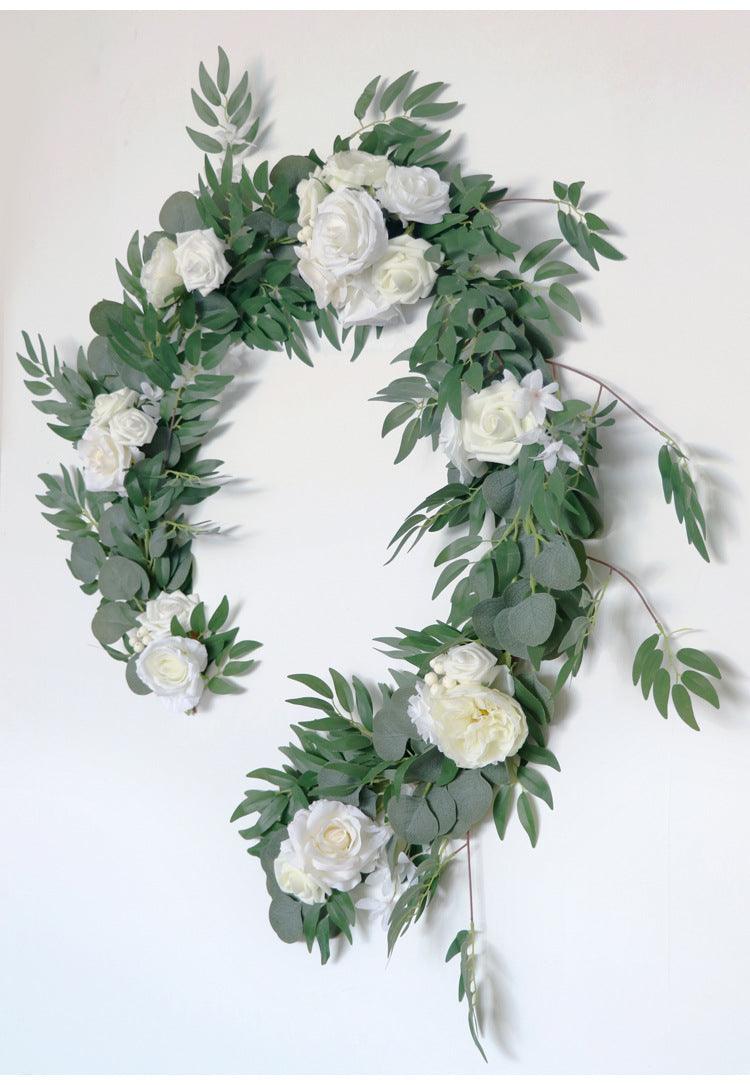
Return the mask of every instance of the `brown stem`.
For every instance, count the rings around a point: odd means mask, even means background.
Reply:
[[[617,574],[627,582],[634,590],[641,600],[644,606],[655,623],[659,631],[663,634],[664,630],[661,622],[636,583],[622,570],[615,565],[586,553],[587,560],[603,566]]]
[[[555,360],[554,366],[577,374],[596,383],[601,391],[603,389],[607,391],[620,403],[671,444],[677,447],[676,442],[647,417],[626,400],[610,386],[599,378],[587,372],[565,363]]]
[[[470,919],[471,929],[474,930],[474,906],[473,893],[472,868],[470,838],[470,832],[467,832],[466,837],[467,858],[468,880],[470,915]]]

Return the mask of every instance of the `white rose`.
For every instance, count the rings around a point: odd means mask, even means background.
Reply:
[[[317,215],[318,206],[329,192],[317,177],[311,177],[302,180],[297,184],[296,192],[299,202],[298,222],[300,229],[298,236],[300,241],[308,241],[312,234],[312,226]]]
[[[95,397],[91,418],[91,424],[104,429],[119,412],[129,409],[138,399],[137,393],[131,389],[123,388],[110,393],[101,394]]]
[[[93,492],[112,491],[123,492],[125,473],[135,459],[132,449],[117,443],[106,430],[91,424],[86,430],[77,445],[77,451],[81,461],[84,480],[87,489]]]
[[[328,158],[321,171],[321,179],[333,190],[345,188],[377,187],[383,183],[390,163],[386,156],[374,155],[358,150],[345,150],[334,154]]]
[[[362,894],[355,904],[357,908],[371,913],[374,918],[379,918],[384,929],[387,929],[393,908],[401,896],[415,882],[417,875],[417,867],[405,853],[401,852],[393,867],[384,856],[380,861],[376,869],[365,878],[362,889]]]
[[[145,263],[142,269],[140,279],[150,304],[158,308],[163,308],[167,303],[167,299],[181,286],[183,282],[178,272],[175,259],[176,244],[171,239],[164,237],[159,239],[150,257]]]
[[[198,641],[187,637],[163,636],[149,643],[137,659],[136,674],[157,696],[164,698],[175,711],[187,711],[195,707],[200,700],[204,689],[203,671],[207,665],[208,658],[205,646]]]
[[[295,897],[305,904],[318,904],[323,902],[327,895],[327,890],[316,877],[306,869],[304,858],[295,848],[291,841],[287,839],[282,842],[279,854],[274,862],[274,874],[277,882],[282,891]]]
[[[316,304],[321,309],[325,308],[330,304],[339,307],[344,304],[347,294],[347,283],[328,269],[324,267],[312,256],[309,244],[294,248],[298,259],[298,272],[302,278],[314,291]]]
[[[343,304],[340,308],[339,316],[343,327],[361,325],[386,325],[398,317],[400,311],[374,285],[369,269],[361,275],[349,279]]]
[[[391,836],[390,829],[378,825],[354,806],[331,800],[323,799],[313,802],[309,808],[297,812],[289,826],[288,835],[293,850],[301,860],[303,870],[312,876],[329,892],[334,889],[345,891],[353,889],[360,881],[363,874],[371,873],[377,864],[381,850]]]
[[[409,700],[408,711],[421,736],[435,745],[461,768],[476,769],[505,759],[518,751],[528,735],[528,727],[522,707],[515,699],[506,693],[474,682],[467,682],[448,688],[438,681],[430,686],[419,682],[416,694]]]
[[[380,295],[391,304],[413,304],[429,295],[437,277],[436,267],[424,257],[425,252],[431,247],[428,241],[404,234],[389,241],[386,253],[372,269],[372,279],[373,285]]]
[[[519,408],[522,404],[518,382],[512,374],[507,372],[503,380],[494,382],[487,387],[466,397],[463,402],[460,430],[461,439],[465,452],[471,457],[481,461],[509,465],[515,462],[520,454],[522,446],[521,436],[537,427],[533,413],[519,414]]]
[[[219,287],[223,282],[231,269],[224,255],[227,246],[217,236],[211,228],[178,233],[174,257],[176,268],[187,290],[192,291],[196,290],[204,297]]]
[[[110,436],[119,444],[135,447],[147,444],[153,439],[157,428],[155,420],[143,411],[131,406],[126,410],[118,412],[112,419],[109,425]]]
[[[454,683],[469,682],[492,685],[501,671],[496,656],[480,643],[453,646],[446,652],[434,658],[431,664],[432,671],[443,678],[444,686]]]
[[[449,185],[441,179],[436,171],[428,167],[410,166],[399,166],[390,164],[382,185],[378,188],[376,195],[381,204],[389,211],[400,216],[402,220],[430,224],[438,224],[449,210]]]
[[[155,598],[147,601],[145,611],[137,616],[138,627],[128,636],[134,649],[138,652],[158,637],[170,634],[172,618],[176,617],[182,626],[187,629],[193,609],[201,602],[196,594],[186,596],[182,591],[169,592],[163,591]]]
[[[362,190],[342,189],[328,195],[319,205],[309,244],[311,258],[338,278],[357,274],[373,264],[385,253],[388,241],[384,218],[381,209],[372,197]]]
[[[473,458],[469,457],[464,447],[461,437],[461,423],[453,414],[449,407],[446,407],[443,413],[439,438],[439,448],[447,458],[458,470],[460,481],[465,484],[469,483],[473,477],[478,477],[486,471],[486,467]]]

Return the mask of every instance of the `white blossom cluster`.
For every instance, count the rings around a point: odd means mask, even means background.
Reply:
[[[428,259],[429,241],[411,235],[412,223],[437,224],[449,210],[449,187],[432,168],[394,165],[387,157],[349,149],[335,153],[308,178],[300,181],[296,189],[299,200],[298,271],[314,292],[319,309],[333,304],[344,326],[388,324],[399,316],[400,306],[412,304],[430,295],[442,257],[439,252]],[[406,232],[389,238],[385,212],[399,219]]]

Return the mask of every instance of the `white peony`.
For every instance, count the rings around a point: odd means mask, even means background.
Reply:
[[[383,183],[390,164],[387,157],[380,155],[374,155],[358,150],[344,150],[336,153],[329,157],[321,170],[321,179],[333,190],[345,188],[377,187]]]
[[[321,310],[331,304],[338,308],[344,305],[348,290],[347,283],[331,271],[323,266],[313,257],[309,244],[294,248],[298,259],[298,273],[314,292],[316,304]]]
[[[328,193],[327,189],[316,176],[301,180],[297,185],[296,192],[299,202],[298,223],[300,227],[298,238],[302,243],[308,241],[312,235],[312,226],[316,218],[319,205]]]
[[[323,902],[328,894],[327,890],[319,880],[306,869],[304,857],[296,849],[290,840],[286,839],[282,842],[279,854],[274,862],[274,874],[277,882],[282,891],[295,897],[305,904],[318,904]]]
[[[150,304],[158,308],[166,307],[167,300],[183,283],[177,269],[175,258],[176,243],[167,237],[161,237],[157,243],[150,257],[144,264],[141,272],[140,281],[146,292],[147,299]]]
[[[423,739],[432,743],[461,768],[475,769],[503,760],[517,752],[523,744],[528,734],[527,722],[521,706],[511,695],[475,682],[463,682],[449,688],[437,681],[430,685],[421,682],[408,704],[408,714]]]
[[[405,853],[401,852],[393,867],[384,856],[374,871],[365,878],[362,888],[362,894],[355,904],[357,908],[371,913],[372,917],[380,919],[383,928],[387,929],[393,908],[401,896],[414,882],[417,876],[417,867]]]
[[[476,643],[452,646],[448,651],[434,658],[431,663],[432,672],[441,677],[445,686],[466,682],[473,682],[491,686],[501,671],[496,656],[483,645]]]
[[[77,445],[77,451],[81,461],[84,481],[87,489],[93,492],[112,491],[124,493],[124,481],[126,472],[136,458],[131,448],[117,443],[106,429],[92,424],[86,430]]]
[[[137,392],[127,388],[122,388],[110,393],[99,394],[95,398],[91,418],[91,424],[104,429],[119,412],[129,409],[138,400]]]
[[[431,246],[428,241],[404,234],[389,241],[386,253],[372,268],[372,284],[380,296],[391,305],[412,304],[427,297],[431,292],[437,277],[436,267],[425,258],[425,253]]]
[[[460,426],[460,438],[466,456],[481,461],[509,465],[515,462],[521,453],[523,435],[537,427],[533,413],[518,413],[526,409],[516,378],[507,371],[503,380],[494,382],[479,392],[468,395],[463,402]]]
[[[388,168],[384,181],[375,194],[381,204],[389,211],[400,216],[402,220],[430,224],[438,224],[449,210],[449,185],[441,179],[436,171],[428,167],[410,166],[399,166],[391,164]]]
[[[192,611],[200,601],[198,594],[187,595],[180,591],[171,592],[163,591],[155,598],[147,601],[145,611],[137,616],[137,627],[128,636],[135,651],[139,651],[154,640],[170,633],[172,618],[177,618],[183,628],[188,628]]]
[[[329,272],[338,278],[357,274],[373,264],[385,253],[388,243],[387,231],[381,209],[372,197],[362,190],[342,189],[328,195],[319,204],[310,240],[310,257]]]
[[[118,444],[135,447],[147,444],[152,440],[156,432],[157,425],[155,420],[145,412],[135,407],[131,407],[123,411],[118,412],[109,423],[109,431],[111,436]]]
[[[204,297],[219,287],[231,270],[230,266],[225,257],[226,244],[210,229],[205,229],[178,233],[174,256],[175,266],[188,292],[197,290]]]
[[[391,836],[391,830],[374,822],[355,806],[332,800],[322,799],[312,803],[309,808],[297,811],[289,826],[288,835],[291,846],[286,855],[296,855],[300,870],[312,877],[328,893],[334,889],[345,891],[353,889],[360,881],[362,876],[375,869],[382,849]]]
[[[136,661],[136,675],[158,696],[165,699],[174,711],[188,711],[194,708],[200,700],[204,689],[204,680],[202,674],[207,665],[208,658],[205,646],[194,638],[170,636],[159,637],[146,646]]]

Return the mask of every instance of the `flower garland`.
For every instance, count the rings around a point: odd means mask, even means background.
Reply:
[[[371,332],[398,319],[403,308],[430,298],[425,332],[395,360],[409,367],[374,398],[390,405],[382,434],[402,427],[398,463],[425,437],[448,459],[448,482],[410,512],[390,542],[395,555],[430,532],[452,531],[434,563],[439,570],[433,598],[453,585],[447,619],[378,639],[397,666],[375,693],[359,676],[292,674],[305,692],[290,701],[304,711],[281,768],[257,768],[247,775],[270,786],[248,790],[231,818],[256,817],[241,833],[266,872],[271,925],[282,940],[317,946],[324,964],[337,936],[350,941],[358,915],[370,912],[387,928],[388,952],[426,910],[448,865],[465,853],[471,894],[471,832],[490,812],[502,840],[514,809],[533,846],[538,841],[537,799],[552,807],[550,786],[538,766],[560,770],[548,740],[556,692],[579,671],[611,575],[631,584],[656,628],[636,650],[632,678],[665,718],[671,706],[694,729],[693,696],[718,707],[716,663],[703,651],[678,645],[631,577],[586,547],[601,529],[596,472],[601,433],[619,402],[661,435],[658,463],[664,492],[697,552],[707,561],[706,526],[687,453],[599,378],[556,360],[552,340],[562,336],[556,310],[580,320],[579,303],[562,280],[578,272],[556,252],[564,245],[591,267],[623,256],[606,238],[607,223],[581,205],[583,182],[554,183],[554,195],[534,203],[555,209],[559,232],[518,258],[520,247],[501,233],[500,217],[512,198],[486,174],[468,175],[440,155],[450,133],[432,127],[457,106],[440,100],[443,83],[414,86],[414,73],[369,83],[355,104],[356,132],[336,139],[327,159],[312,152],[245,168],[257,129],[246,72],[232,90],[228,59],[221,49],[215,79],[201,64],[194,108],[209,132],[187,129],[207,158],[197,194],[177,193],[161,209],[161,232],[130,241],[126,267],[117,264],[124,301],[99,303],[92,312],[93,341],[74,369],[27,343],[22,361],[39,408],[59,418],[54,430],[77,444],[81,469],[45,480],[48,517],[73,546],[69,566],[85,591],[102,595],[92,628],[108,652],[123,663],[134,692],[154,692],[180,710],[193,710],[204,690],[229,692],[257,642],[236,642],[226,597],[210,617],[192,593],[191,539],[214,525],[186,521],[182,510],[217,491],[221,461],[198,459],[220,393],[232,377],[215,372],[233,344],[286,352],[312,365],[303,323],[336,346],[352,334],[356,358]],[[459,958],[459,999],[466,1001],[470,1033],[480,1051],[473,902],[468,923],[454,938],[445,959]],[[598,387],[594,403],[562,397],[558,375],[569,370]]]

